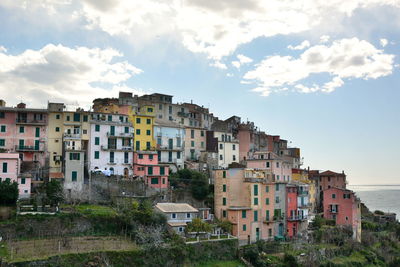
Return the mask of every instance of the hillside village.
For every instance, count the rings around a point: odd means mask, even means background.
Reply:
[[[172,96],[157,93],[140,96],[120,91],[118,98],[94,99],[91,110],[82,109],[68,110],[63,103],[48,103],[47,109],[28,107],[23,102],[14,107],[8,107],[4,101],[0,100],[0,182],[5,183],[18,182],[17,215],[52,214],[68,210],[67,205],[116,203],[120,206],[129,201],[151,200],[152,209],[165,215],[167,228],[189,242],[224,237],[237,240],[240,247],[260,240],[271,241],[302,240],[309,243],[310,235],[310,224],[318,217],[350,231],[351,238],[356,242],[361,242],[361,202],[354,192],[346,188],[347,178],[343,171],[317,170],[304,166],[300,147],[290,147],[285,139],[261,130],[252,122],[233,116],[224,120],[217,117],[206,107],[192,103],[173,103]],[[53,182],[60,185],[62,194],[57,202],[45,203],[40,198],[43,186]]]

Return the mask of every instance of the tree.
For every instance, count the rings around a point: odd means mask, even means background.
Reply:
[[[198,200],[202,200],[206,199],[210,191],[208,182],[208,178],[202,173],[194,170],[188,169],[181,169],[176,172],[171,174],[169,178],[171,186],[178,189],[180,188],[187,189],[191,191],[193,197]]]
[[[196,232],[197,234],[201,232],[211,232],[212,228],[212,226],[201,219],[199,218],[195,218],[191,222],[187,224],[187,232]]]
[[[45,189],[46,195],[50,202],[50,203],[52,206],[57,205],[64,200],[64,198],[62,186],[60,182],[56,180],[52,180],[45,184]]]
[[[10,179],[6,179],[5,181],[0,182],[0,205],[15,205],[19,195],[18,184],[17,182],[13,182],[11,183]]]
[[[232,229],[232,223],[230,221],[226,220],[222,220],[217,223],[218,227],[220,227],[223,231],[227,233],[231,233]]]

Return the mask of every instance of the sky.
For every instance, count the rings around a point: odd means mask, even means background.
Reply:
[[[155,0],[0,0],[0,98],[12,106],[22,101],[30,107],[46,107],[48,101],[61,101],[71,106],[78,105],[88,108],[95,97],[117,97],[120,90],[138,94],[157,93],[174,95],[174,102],[193,102],[207,107],[222,120],[234,115],[240,116],[243,121],[254,121],[259,128],[269,134],[280,135],[294,147],[300,147],[305,167],[322,170],[345,171],[350,184],[400,184],[400,166],[398,152],[400,148],[400,73],[399,59],[400,37],[400,0],[268,0],[171,0],[167,1]]]

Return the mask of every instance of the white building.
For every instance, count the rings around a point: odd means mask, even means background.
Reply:
[[[198,217],[199,211],[195,208],[188,204],[184,203],[157,203],[155,209],[165,214],[167,218],[167,222],[170,227],[175,230],[175,232],[179,234],[183,234],[188,222],[189,224],[193,219]]]
[[[218,166],[220,167],[227,168],[229,164],[235,162],[239,163],[239,141],[233,137],[231,133],[215,131],[214,133],[214,137],[218,139]]]
[[[158,157],[159,163],[168,164],[170,165],[170,169],[173,173],[179,169],[184,168],[184,152],[185,128],[181,125],[176,123],[163,121],[156,119],[154,127],[154,137],[156,141],[156,148],[158,153]]]
[[[90,126],[90,139],[89,146],[90,170],[100,169],[104,170],[106,169],[111,171],[111,174],[124,176],[127,177],[133,174],[132,166],[133,158],[133,127],[129,120],[127,115],[117,114],[109,114],[95,113],[91,115]]]

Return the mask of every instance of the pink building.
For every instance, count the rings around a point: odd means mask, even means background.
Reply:
[[[135,151],[133,158],[133,168],[134,176],[138,176],[143,178],[148,186],[155,188],[165,189],[168,188],[169,182],[168,183],[169,168],[169,164],[159,164],[158,161],[157,151]]]
[[[353,231],[353,238],[358,241],[361,241],[361,215],[360,200],[356,196],[354,192],[350,190],[336,187],[332,187],[324,191],[323,210],[324,218],[329,219],[335,220],[337,225],[347,225],[351,227]]]
[[[333,187],[335,187],[345,189],[347,184],[346,180],[346,176],[344,172],[340,173],[332,172],[334,171],[326,170],[328,171],[321,172],[317,175],[314,175],[314,179],[316,182],[317,210],[322,211],[324,196],[323,198],[324,191]]]
[[[18,153],[0,153],[0,181],[4,181],[9,178],[11,182],[17,182],[19,190],[19,198],[29,197],[31,192],[31,181],[30,177],[20,176],[20,161]]]
[[[252,157],[246,160],[248,168],[260,169],[264,169],[271,170],[273,177],[273,181],[280,182],[290,182],[292,177],[291,178],[292,172],[292,163],[291,161],[279,156],[272,152],[255,152]]]
[[[35,180],[43,180],[46,176],[47,171],[43,170],[46,161],[47,153],[47,109],[27,109],[25,103],[21,103],[14,107],[0,107],[0,150],[10,152],[17,152],[21,161],[21,167],[20,172],[22,173],[31,175]]]

